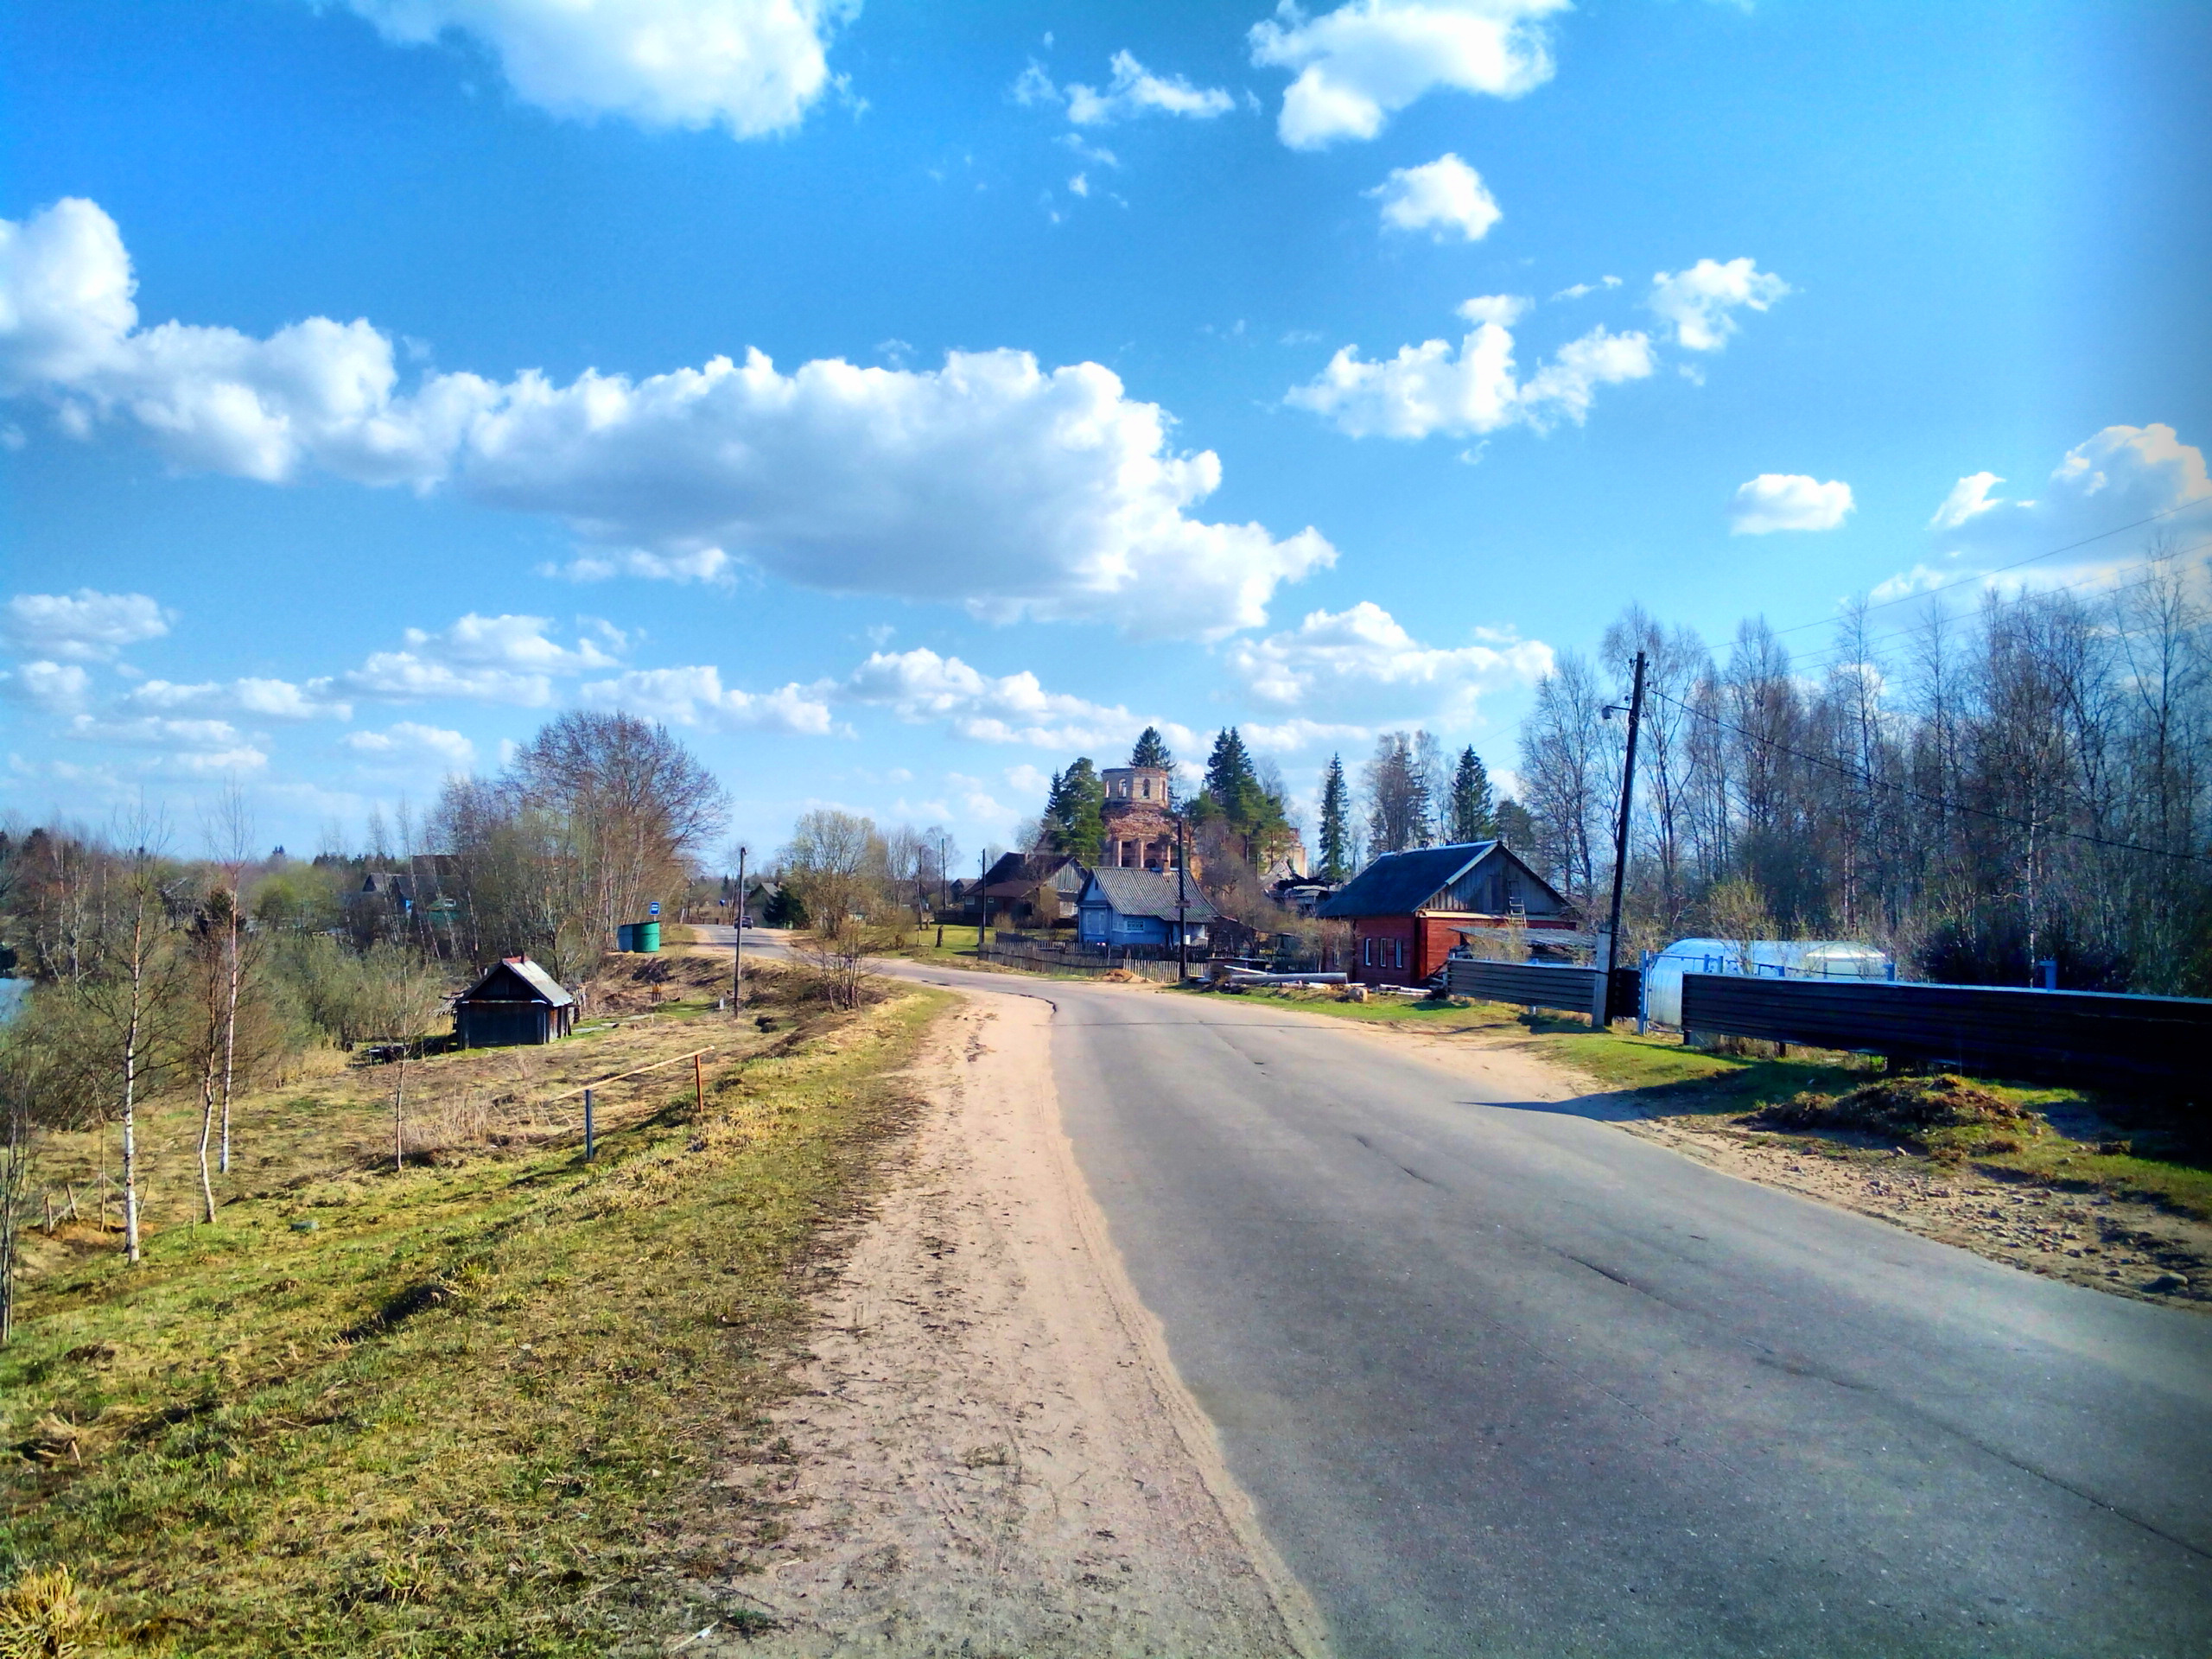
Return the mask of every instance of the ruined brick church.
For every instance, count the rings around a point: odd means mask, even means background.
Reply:
[[[1102,775],[1105,798],[1100,810],[1105,830],[1101,861],[1105,867],[1166,870],[1174,868],[1177,829],[1170,804],[1169,771],[1165,767],[1130,766],[1104,769]]]

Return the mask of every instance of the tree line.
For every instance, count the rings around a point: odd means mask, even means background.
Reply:
[[[1651,946],[1683,935],[1846,937],[1879,943],[1925,978],[2023,985],[2048,961],[2068,988],[2199,995],[2212,991],[2212,636],[2200,570],[2157,547],[2137,575],[2113,591],[1991,593],[1967,616],[1936,607],[1912,626],[1879,631],[1865,602],[1847,609],[1831,642],[1798,655],[1762,618],[1745,620],[1720,654],[1692,631],[1630,607],[1607,629],[1596,660],[1567,653],[1540,686],[1519,740],[1533,862],[1586,908],[1609,890],[1625,723],[1603,712],[1628,702],[1630,664],[1641,651],[1647,664],[1624,930],[1630,942]]]

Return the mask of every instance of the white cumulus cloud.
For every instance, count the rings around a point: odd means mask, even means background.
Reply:
[[[1334,561],[1334,549],[1312,528],[1280,539],[1261,525],[1205,523],[1189,512],[1220,486],[1218,457],[1172,449],[1166,411],[1128,397],[1118,376],[1095,362],[1046,370],[1024,351],[950,353],[938,371],[860,368],[841,359],[814,360],[785,374],[761,352],[639,379],[588,371],[563,385],[532,371],[499,385],[467,373],[433,374],[402,391],[391,340],[365,322],[312,318],[260,340],[226,328],[137,326],[127,255],[111,222],[93,203],[59,203],[0,237],[0,383],[46,399],[79,430],[100,418],[130,423],[174,465],[276,481],[317,470],[364,483],[450,488],[482,503],[563,518],[585,543],[574,574],[719,577],[732,559],[815,588],[957,602],[989,619],[1106,620],[1140,633],[1211,636],[1262,623],[1274,590]]]
[[[519,98],[560,115],[618,115],[652,127],[721,127],[741,139],[773,134],[796,126],[830,81],[824,50],[836,25],[856,6],[833,0],[348,0],[391,41],[412,45],[427,44],[448,31],[468,35],[493,52]]]
[[[1821,482],[1809,476],[1767,474],[1746,482],[1736,491],[1730,507],[1731,534],[1762,534],[1783,531],[1822,531],[1838,528],[1855,506],[1849,485],[1840,481]]]
[[[1469,242],[1481,239],[1502,215],[1496,200],[1477,171],[1453,153],[1447,152],[1434,161],[1418,166],[1392,169],[1383,184],[1365,194],[1381,199],[1381,219],[1386,226],[1408,232],[1428,231],[1438,242],[1451,235]]]
[[[1970,582],[2006,589],[2119,580],[2139,569],[2145,552],[2159,541],[2201,557],[2205,532],[2212,530],[2212,484],[2202,448],[2183,441],[2171,424],[2109,425],[2064,453],[2034,499],[1992,499],[1987,489],[2001,480],[1985,472],[1961,479],[1930,522],[1936,543],[1958,563],[1948,569],[1922,564],[1890,578],[1877,592],[1882,597],[1901,596],[1932,586]],[[2033,560],[2015,574],[2001,567]]]
[[[2069,450],[2052,475],[2052,494],[2085,503],[2104,499],[2101,505],[2122,511],[2159,512],[2212,500],[2212,484],[2202,449],[2181,442],[2174,428],[2154,422],[2141,428],[2112,425]]]
[[[238,715],[271,720],[302,721],[321,717],[350,720],[352,705],[328,695],[333,682],[325,677],[298,683],[273,678],[245,677],[226,682],[179,683],[156,678],[147,680],[132,688],[123,699],[126,705],[149,709]]]
[[[1739,326],[1733,313],[1743,308],[1762,312],[1794,290],[1779,276],[1758,271],[1752,258],[1745,257],[1723,263],[1705,257],[1681,273],[1657,272],[1646,304],[1673,329],[1677,343],[1688,351],[1719,351]]]
[[[584,683],[580,691],[584,701],[671,724],[703,727],[721,731],[762,731],[813,736],[830,734],[836,728],[821,688],[791,683],[771,692],[753,693],[722,685],[718,668],[710,664],[632,671],[610,679]]]
[[[1353,714],[1377,718],[1418,715],[1456,728],[1471,722],[1481,694],[1504,687],[1533,683],[1552,669],[1553,648],[1539,641],[1507,639],[1459,646],[1433,646],[1421,642],[1387,610],[1368,601],[1341,612],[1313,611],[1294,629],[1231,645],[1226,663],[1254,696],[1277,708],[1306,709],[1312,715]],[[1317,727],[1294,747],[1333,734],[1334,729]]]
[[[1235,108],[1235,99],[1224,89],[1196,87],[1182,76],[1161,76],[1150,72],[1126,49],[1114,53],[1109,64],[1111,79],[1103,91],[1072,82],[1064,89],[1070,121],[1078,125],[1096,125],[1154,113],[1200,119],[1213,118]]]
[[[26,655],[79,662],[111,660],[126,646],[167,635],[171,620],[154,599],[140,594],[112,594],[82,588],[71,594],[20,594],[9,600],[0,629],[9,646]]]
[[[838,696],[849,702],[887,708],[908,721],[942,720],[955,735],[975,741],[1060,749],[1116,749],[1127,747],[1147,725],[1157,725],[1173,747],[1194,747],[1197,740],[1187,727],[1138,715],[1122,705],[1103,705],[1071,694],[1047,691],[1035,674],[1026,671],[1001,677],[988,676],[957,657],[942,657],[925,647],[896,653],[874,652],[841,684]]]
[[[440,632],[406,628],[404,650],[372,653],[360,668],[339,677],[334,683],[358,696],[399,702],[442,697],[540,708],[552,702],[554,678],[617,667],[619,660],[587,637],[570,648],[549,638],[550,619],[515,613],[488,617],[471,613]]]
[[[82,710],[92,691],[90,674],[80,665],[40,660],[23,663],[10,670],[0,670],[0,694],[48,714],[69,714]]]
[[[1649,377],[1657,363],[1649,340],[1641,332],[1617,334],[1600,327],[1564,346],[1524,382],[1517,378],[1512,330],[1527,302],[1507,296],[1484,296],[1465,302],[1460,312],[1476,325],[1456,348],[1442,338],[1402,347],[1395,358],[1374,360],[1359,358],[1354,346],[1341,347],[1316,380],[1289,391],[1285,401],[1324,416],[1351,435],[1419,439],[1434,433],[1477,436],[1521,423],[1541,431],[1562,420],[1579,423],[1586,418],[1598,387]]]
[[[600,582],[620,576],[667,581],[681,584],[697,582],[724,587],[734,585],[735,563],[720,547],[702,547],[664,553],[634,547],[582,554],[563,564],[542,567],[541,574],[561,575],[577,582]]]
[[[203,776],[257,771],[267,764],[268,754],[226,721],[145,716],[115,718],[79,713],[69,722],[65,734],[73,739],[109,746],[155,751],[151,770],[188,776]]]
[[[466,772],[474,763],[476,751],[472,741],[458,731],[410,721],[400,721],[382,732],[364,731],[349,734],[342,741],[346,747],[360,754],[385,763],[433,761],[453,772]]]
[[[1993,473],[1984,471],[1959,479],[1931,518],[1930,527],[1939,530],[1954,530],[1984,512],[2003,505],[1999,500],[1990,498],[1989,491],[1996,485],[2005,481]]]
[[[1255,25],[1248,35],[1254,64],[1294,72],[1277,123],[1280,137],[1294,149],[1319,149],[1342,139],[1371,140],[1391,116],[1435,89],[1457,90],[1510,99],[1548,80],[1554,70],[1543,19],[1567,7],[1570,0],[1357,0],[1317,16],[1308,16],[1291,0],[1282,0],[1275,18]]]

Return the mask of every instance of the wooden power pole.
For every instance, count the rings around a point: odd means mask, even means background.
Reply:
[[[1634,658],[1631,699],[1626,711],[1628,722],[1624,771],[1615,839],[1615,857],[1605,967],[1606,978],[1604,994],[1599,1000],[1609,1020],[1611,1016],[1611,972],[1617,967],[1641,714],[1647,663],[1646,654],[1639,650]],[[1608,717],[1616,710],[1609,707],[1605,711]]]

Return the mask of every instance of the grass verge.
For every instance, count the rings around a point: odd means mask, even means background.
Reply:
[[[1508,1045],[1580,1073],[1646,1116],[1685,1119],[1703,1127],[1757,1132],[1839,1158],[1887,1156],[1879,1136],[1813,1128],[1783,1129],[1750,1122],[1765,1109],[1803,1094],[1841,1095],[1880,1074],[1881,1062],[1867,1057],[1811,1050],[1767,1057],[1732,1055],[1685,1047],[1676,1034],[1594,1031],[1582,1018],[1523,1012],[1512,1005],[1386,997],[1363,1004],[1340,1001],[1332,990],[1271,987],[1237,994],[1280,1000],[1332,1017],[1471,1041]],[[1927,1142],[1936,1164],[1971,1163],[1999,1177],[2066,1190],[2146,1200],[2176,1213],[2212,1222],[2212,1151],[2192,1107],[2116,1091],[1974,1079],[1998,1098],[2031,1115],[2014,1131],[1999,1137],[1976,1132],[1938,1133]]]
[[[713,1605],[702,1585],[742,1568],[770,1513],[708,1478],[760,1433],[762,1408],[780,1395],[823,1224],[853,1211],[882,1138],[903,1122],[910,1099],[899,1080],[945,995],[908,988],[856,1015],[802,1014],[756,1052],[718,1065],[699,1112],[688,1071],[660,1074],[586,1166],[573,1141],[284,1188],[229,1204],[217,1225],[161,1230],[135,1270],[105,1252],[59,1262],[29,1293],[16,1343],[0,1355],[6,1442],[0,1565],[16,1583],[65,1566],[93,1599],[111,1650],[185,1655],[572,1655],[647,1652],[689,1620],[758,1623],[741,1603]],[[677,1540],[704,1536],[714,1544],[677,1560]]]

